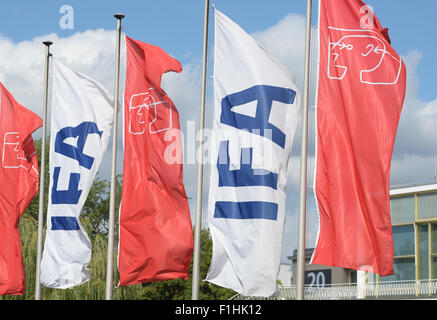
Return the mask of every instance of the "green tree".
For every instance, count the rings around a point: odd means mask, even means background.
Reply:
[[[236,294],[233,290],[227,289],[202,280],[205,279],[210,265],[212,254],[212,241],[208,229],[201,229],[201,236],[200,267],[200,277],[199,300],[226,300]],[[190,300],[192,293],[192,273],[193,261],[191,261],[190,268],[190,276],[188,280],[178,279],[160,282],[155,282],[142,285],[144,289],[142,296],[143,299],[158,300],[163,299],[186,300]]]

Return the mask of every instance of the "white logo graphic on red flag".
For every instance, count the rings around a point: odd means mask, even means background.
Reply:
[[[392,48],[387,46],[387,41],[380,33],[370,30],[362,30],[344,29],[332,27],[327,27],[330,31],[328,45],[328,78],[332,79],[343,80],[346,75],[359,79],[361,83],[380,85],[393,85],[398,82],[401,72],[402,67],[401,58]],[[347,61],[351,59],[347,55],[356,55],[361,64],[349,66]],[[392,69],[394,60],[396,62],[397,72],[387,72],[387,67]],[[350,68],[356,68],[351,70]]]
[[[320,218],[320,224],[317,242],[311,263],[359,270],[365,268],[383,276],[393,274],[393,238],[391,228],[390,205],[390,166],[396,132],[405,94],[406,76],[405,66],[399,56],[391,46],[387,30],[382,28],[376,16],[365,10],[363,1],[357,0],[340,1],[332,0],[320,0],[320,7],[320,46],[319,85],[318,83],[316,125],[317,132],[316,149],[315,195]],[[363,13],[367,23],[363,26]]]
[[[172,109],[171,105],[168,101],[160,99],[156,92],[156,88],[150,88],[144,93],[135,94],[131,96],[129,106],[129,133],[134,134],[144,134],[146,131],[147,126],[148,128],[148,132],[152,134],[172,129]]]
[[[19,145],[21,144],[20,132],[9,132],[4,135],[3,151],[2,158],[2,164],[3,168],[22,168],[27,170],[31,167],[38,176],[38,170],[32,164],[29,160],[36,152],[36,151],[31,154],[27,155],[23,149],[26,145],[32,143],[33,145],[33,140],[28,137],[27,141],[23,142],[23,146]]]
[[[188,279],[189,267],[193,249],[192,227],[188,203],[183,182],[183,165],[178,161],[169,163],[165,157],[167,149],[172,142],[165,138],[170,129],[177,135],[175,143],[180,151],[179,114],[172,101],[161,88],[161,78],[163,73],[171,71],[178,72],[182,70],[180,63],[160,48],[143,42],[126,37],[126,83],[124,95],[124,151],[123,186],[120,213],[120,227],[118,264],[120,276],[120,286],[149,282],[181,278]]]
[[[38,192],[38,159],[31,134],[42,125],[42,119],[32,112],[19,104],[0,82],[0,152],[1,156],[0,177],[3,186],[0,190],[0,280],[0,295],[21,295],[25,293],[25,277],[19,227],[19,220],[27,207]]]

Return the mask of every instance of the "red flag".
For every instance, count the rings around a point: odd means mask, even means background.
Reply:
[[[24,211],[38,192],[38,180],[39,180],[37,155],[31,134],[42,125],[42,119],[32,112],[19,104],[0,82],[0,96],[1,100],[0,111],[0,153],[1,157],[0,178],[2,185],[0,191],[0,295],[21,295],[25,293],[25,278],[19,229],[19,221]]]
[[[161,88],[161,78],[163,73],[171,71],[181,72],[182,68],[179,62],[158,47],[134,40],[126,36],[127,62],[124,108],[124,139],[125,143],[122,198],[120,216],[119,269],[121,286],[147,282],[181,278],[188,279],[189,265],[192,257],[193,245],[192,227],[188,203],[183,183],[183,172],[179,118],[178,112],[172,101]]]
[[[320,218],[320,227],[317,245],[311,263],[357,269],[366,269],[383,276],[393,274],[393,245],[391,225],[389,195],[391,156],[405,93],[406,81],[406,68],[400,57],[391,46],[387,31],[364,3],[359,0],[320,0],[320,61],[317,112],[317,156],[315,190]]]

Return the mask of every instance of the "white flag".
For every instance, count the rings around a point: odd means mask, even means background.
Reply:
[[[208,210],[209,226],[213,242],[213,254],[210,268],[206,280],[215,284],[232,289],[247,296],[272,296],[277,289],[276,282],[280,265],[285,217],[287,167],[296,128],[300,97],[292,75],[247,33],[222,13],[215,9],[214,110],[213,131],[211,139],[211,173]]]
[[[84,283],[89,279],[90,272],[87,267],[91,257],[91,243],[79,219],[80,214],[108,144],[113,116],[113,99],[107,92],[102,85],[91,79],[70,69],[58,61],[53,60],[53,77],[50,153],[50,179],[47,218],[47,227],[44,250],[41,265],[41,284],[51,288],[67,288]]]

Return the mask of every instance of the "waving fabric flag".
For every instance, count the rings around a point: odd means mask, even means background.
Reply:
[[[90,272],[87,267],[91,257],[91,243],[79,219],[82,208],[85,202],[108,144],[113,118],[113,99],[101,84],[65,66],[57,60],[53,60],[53,82],[50,150],[50,173],[49,200],[47,214],[47,228],[44,249],[41,264],[41,283],[47,287],[54,288],[67,288],[84,283],[89,280]]]
[[[285,216],[287,172],[289,158],[296,128],[300,97],[292,75],[263,48],[240,27],[219,11],[215,10],[214,115],[211,154],[211,171],[208,216],[213,245],[213,253],[210,268],[206,280],[215,284],[232,289],[247,296],[272,296],[275,292],[281,257]]]
[[[382,29],[381,24],[365,4],[359,0],[338,1],[334,0],[321,0],[320,5],[320,61],[317,112],[317,159],[315,179],[315,190],[320,218],[320,229],[312,263],[371,271],[383,276],[393,274],[393,244],[390,213],[389,192],[391,158],[398,124],[405,94],[406,78],[405,65],[390,44],[387,29]]]
[[[23,213],[37,193],[39,180],[37,155],[31,134],[42,126],[42,119],[38,116],[18,103],[0,82],[0,150],[1,158],[0,177],[3,187],[0,191],[0,295],[21,295],[25,293],[25,277],[19,228],[19,221]]]
[[[189,266],[193,249],[193,240],[192,227],[188,203],[183,183],[182,153],[178,111],[173,103],[161,87],[162,74],[170,71],[181,72],[181,66],[179,62],[158,47],[125,37],[127,53],[126,77],[124,103],[124,154],[123,185],[120,214],[120,231],[118,263],[121,286],[147,282],[181,278],[188,279]]]

